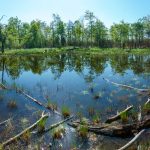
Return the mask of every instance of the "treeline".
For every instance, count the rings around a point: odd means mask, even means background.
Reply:
[[[90,47],[111,48],[115,47],[122,48],[150,48],[150,16],[146,16],[134,23],[130,24],[123,21],[117,24],[114,24],[108,29],[101,20],[99,20],[91,11],[86,11],[84,16],[80,19],[73,22],[69,21],[68,23],[64,23],[61,19],[59,15],[53,14],[53,19],[49,25],[39,20],[35,20],[30,23],[25,23],[20,20],[16,17],[12,17],[9,19],[7,24],[2,24],[2,20],[4,16],[0,18],[0,45],[3,53],[5,47],[10,49],[15,48],[15,49],[20,48],[33,48],[56,47],[72,46],[83,47]]]

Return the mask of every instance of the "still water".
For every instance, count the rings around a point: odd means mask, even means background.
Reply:
[[[50,101],[56,104],[60,113],[62,106],[68,107],[73,115],[79,114],[91,120],[92,120],[94,114],[98,114],[101,121],[105,121],[107,117],[111,116],[124,109],[131,104],[135,106],[135,111],[138,107],[146,102],[149,95],[139,95],[136,91],[122,88],[107,82],[103,79],[106,78],[114,82],[129,85],[138,88],[150,88],[150,55],[112,55],[108,56],[104,55],[98,55],[80,54],[71,52],[73,53],[57,53],[49,55],[37,56],[38,55],[28,56],[14,56],[0,57],[0,78],[3,83],[9,87],[17,87],[21,88],[29,94],[45,104],[47,104],[47,97],[49,97]],[[12,118],[11,122],[5,126],[0,127],[0,142],[3,142],[21,131],[36,121],[44,109],[14,90],[4,90],[0,89],[0,122],[9,118]],[[40,148],[49,149],[60,149],[69,150],[75,147],[79,149],[91,149],[91,147],[99,149],[116,149],[125,144],[130,139],[112,138],[99,135],[94,142],[88,139],[84,140],[79,138],[74,129],[65,124],[66,132],[62,140],[52,140],[52,131],[43,135],[39,135],[32,133],[30,141],[26,143],[19,141],[15,144],[10,145],[10,149],[42,149]],[[140,149],[147,149],[150,144],[149,133],[146,134],[139,144],[142,148]],[[55,114],[52,114],[48,120],[47,125],[48,126],[63,119]],[[14,109],[9,107],[9,101],[15,101],[17,106]],[[52,148],[49,148],[50,144]]]

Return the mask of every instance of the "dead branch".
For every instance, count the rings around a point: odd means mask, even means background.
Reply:
[[[41,118],[36,122],[21,132],[15,136],[9,139],[1,144],[0,144],[3,148],[4,147],[10,144],[19,138],[24,134],[29,131],[29,132],[38,126],[39,122],[40,122],[45,119],[49,117],[49,114],[44,114],[44,113],[43,111]]]
[[[72,119],[74,116],[71,116],[57,123],[52,125],[46,129],[45,130],[44,132],[47,132],[53,129],[54,128],[55,128],[64,123]]]
[[[12,119],[10,118],[0,123],[0,126],[10,121]]]
[[[136,142],[139,138],[145,131],[145,129],[142,130],[130,141],[128,143],[122,147],[117,150],[126,150],[127,149]]]
[[[103,78],[104,80],[115,85],[120,86],[124,88],[132,89],[139,92],[150,92],[150,89],[141,89],[130,86],[122,84],[117,83],[109,80],[110,79]]]
[[[61,116],[61,115],[62,114],[57,111],[53,109],[50,109],[42,103],[40,102],[36,99],[32,97],[26,93],[22,90],[21,89],[17,89],[17,93],[18,92],[22,94],[37,104],[49,110],[51,110],[55,113]]]
[[[128,112],[134,107],[132,106],[127,107],[125,110],[122,111],[118,114],[106,120],[105,123],[111,123],[117,120],[121,119],[121,114]]]

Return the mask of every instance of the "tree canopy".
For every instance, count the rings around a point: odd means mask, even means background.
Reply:
[[[40,20],[34,20],[30,23],[23,22],[16,17],[12,17],[8,19],[8,23],[4,25],[2,22],[3,16],[1,17],[0,22],[0,46],[3,53],[5,48],[11,49],[28,48],[34,48],[57,47],[71,46],[86,47],[90,47],[111,48],[115,47],[122,48],[146,48],[150,47],[150,15],[146,16],[138,20],[134,23],[127,23],[123,21],[119,23],[115,23],[108,29],[101,20],[96,17],[93,12],[86,11],[83,17],[77,20],[73,21],[68,21],[67,23],[63,22],[58,14],[53,14],[53,20],[48,24]]]

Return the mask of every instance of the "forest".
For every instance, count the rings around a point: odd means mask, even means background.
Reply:
[[[87,10],[84,15],[75,21],[70,21],[70,20],[66,23],[62,21],[61,17],[57,14],[53,14],[53,20],[48,25],[46,22],[39,20],[33,20],[31,23],[23,22],[17,17],[13,17],[9,18],[7,24],[4,24],[3,21],[4,15],[0,19],[0,45],[2,53],[4,52],[4,49],[17,49],[24,48],[22,49],[31,48],[50,48],[54,47],[59,48],[69,46],[89,48],[91,47],[108,48],[136,49],[137,48],[150,48],[150,16],[148,15],[144,17],[139,19],[133,23],[129,23],[122,20],[118,23],[114,23],[110,28],[107,28],[103,22],[95,16],[93,12]]]

